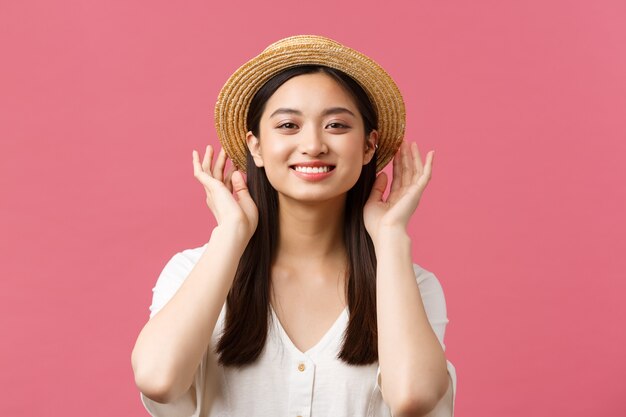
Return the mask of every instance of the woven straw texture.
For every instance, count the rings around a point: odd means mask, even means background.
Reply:
[[[341,70],[356,80],[368,95],[373,104],[378,117],[378,127],[377,172],[383,169],[396,153],[404,137],[406,114],[403,98],[396,84],[383,68],[370,58],[359,52],[328,38],[315,35],[296,35],[278,41],[270,45],[258,55],[237,69],[226,82],[219,94],[215,107],[215,124],[218,137],[223,147],[237,169],[246,172],[246,121],[249,104],[257,91],[271,78],[282,70],[299,65],[318,64]]]

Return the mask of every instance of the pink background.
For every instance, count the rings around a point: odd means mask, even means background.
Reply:
[[[625,416],[626,308],[624,301],[626,178],[626,3],[622,1],[533,1],[411,2],[353,2],[253,2],[5,1],[0,5],[0,214],[2,270],[0,297],[0,416],[146,416],[133,380],[129,357],[138,332],[148,318],[152,285],[173,253],[205,243],[215,222],[204,202],[204,192],[193,176],[191,151],[216,142],[212,113],[217,94],[230,73],[270,43],[291,34],[324,34],[368,54],[389,71],[405,96],[408,116],[407,139],[418,142],[423,157],[429,149],[436,149],[433,177],[411,224],[415,261],[436,274],[444,288],[448,304],[447,355],[458,371],[457,416]]]

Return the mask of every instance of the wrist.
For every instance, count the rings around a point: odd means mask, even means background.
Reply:
[[[211,235],[211,239],[218,243],[221,246],[227,245],[228,246],[233,246],[243,251],[247,245],[251,237],[245,229],[245,228],[237,224],[221,224],[213,228]]]
[[[392,246],[410,246],[411,242],[410,236],[407,234],[406,228],[397,226],[380,226],[376,233],[376,239],[373,241],[375,248],[385,247]]]

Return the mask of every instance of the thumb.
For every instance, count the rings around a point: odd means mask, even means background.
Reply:
[[[250,219],[258,217],[258,212],[255,204],[250,194],[242,173],[238,170],[233,173],[231,179],[233,186],[233,190],[242,209],[248,217]]]
[[[246,194],[249,196],[247,185],[240,170],[235,170],[231,175],[231,182],[233,187],[233,191],[239,199]]]
[[[387,177],[386,173],[382,172],[376,177],[376,179],[374,183],[369,197],[367,202],[377,202],[382,201],[382,197],[387,185]]]

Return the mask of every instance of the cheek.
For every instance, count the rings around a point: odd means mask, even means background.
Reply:
[[[276,185],[280,183],[285,176],[285,170],[289,169],[288,165],[290,153],[288,146],[283,142],[267,140],[261,150],[265,172],[270,183],[276,188]]]
[[[273,162],[280,162],[281,160],[286,161],[286,159],[289,155],[290,150],[288,142],[283,140],[274,140],[273,138],[269,138],[264,142],[262,142],[261,147],[261,152],[265,160],[266,159]]]
[[[289,152],[284,147],[276,146],[268,146],[261,150],[261,154],[263,158],[263,162],[266,170],[278,170],[282,169],[286,167],[289,160]]]
[[[351,163],[362,164],[364,158],[365,152],[365,144],[359,144],[358,139],[345,145],[341,151],[344,155],[348,155],[348,158]]]
[[[364,154],[363,150],[356,141],[344,143],[334,148],[334,152],[339,156],[342,166],[341,170],[351,182],[353,179],[356,183],[363,167],[363,158]]]

